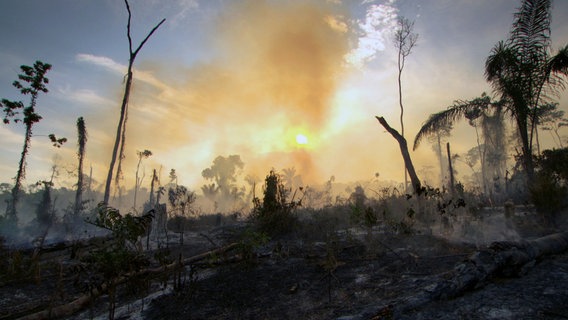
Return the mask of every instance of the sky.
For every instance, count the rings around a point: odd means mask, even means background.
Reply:
[[[383,116],[396,129],[400,128],[398,98],[396,54],[392,38],[397,16],[414,20],[414,30],[419,36],[417,44],[408,58],[402,77],[406,136],[411,141],[428,115],[444,109],[458,99],[471,99],[492,90],[483,77],[484,62],[493,46],[508,36],[514,13],[520,4],[518,0],[232,0],[130,0],[133,48],[137,47],[151,29],[165,17],[166,22],[155,32],[140,51],[135,62],[133,89],[130,97],[123,185],[132,188],[138,160],[136,151],[150,150],[154,155],[142,161],[141,169],[148,184],[152,169],[159,169],[165,181],[171,168],[177,170],[178,182],[197,190],[206,182],[200,174],[218,156],[240,155],[245,165],[240,174],[263,178],[271,169],[296,168],[306,185],[320,183],[334,176],[336,181],[350,182],[372,179],[377,172],[382,180],[403,181],[403,166],[398,144],[376,121],[375,116]],[[31,65],[37,60],[52,64],[47,94],[39,95],[36,110],[44,118],[35,126],[27,164],[26,185],[50,178],[53,164],[60,169],[56,184],[72,188],[77,166],[76,120],[84,116],[88,133],[86,170],[93,169],[93,178],[101,184],[106,176],[118,120],[129,53],[126,29],[128,15],[124,2],[117,0],[20,0],[0,2],[0,97],[26,101],[11,84],[17,77],[20,65]],[[0,125],[0,182],[13,182],[24,139],[24,125],[11,123]],[[568,1],[553,1],[552,22],[552,51],[568,43]],[[435,183],[437,161],[430,146],[424,144],[411,154],[419,174]],[[458,127],[450,140],[454,153],[463,153],[475,145],[473,128],[464,124]],[[62,148],[54,148],[46,136],[51,133],[70,139]],[[558,99],[562,110],[567,110],[568,95],[564,91]]]

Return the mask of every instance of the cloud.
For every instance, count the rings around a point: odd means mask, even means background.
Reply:
[[[69,87],[62,88],[58,88],[56,92],[64,98],[72,101],[81,103],[87,105],[112,105],[116,104],[116,101],[111,100],[102,96],[101,96],[94,91],[89,89],[83,89],[73,90]]]
[[[379,51],[384,51],[386,47],[386,43],[389,41],[393,31],[396,27],[398,9],[392,5],[395,3],[391,0],[384,4],[373,4],[369,6],[366,11],[365,19],[361,19],[357,20],[357,25],[359,29],[360,36],[358,39],[358,46],[346,55],[346,60],[351,64],[357,67],[361,67],[370,61],[374,59]]]
[[[110,58],[102,56],[98,56],[89,54],[77,54],[76,57],[77,61],[81,62],[85,62],[100,66],[105,68],[116,73],[125,74],[127,73],[128,67],[115,61]],[[150,72],[134,69],[133,74],[134,79],[136,79],[152,86],[162,91],[162,94],[167,95],[173,95],[175,90],[171,87],[162,81],[157,78]]]
[[[179,25],[181,21],[182,21],[187,18],[188,13],[198,8],[199,6],[197,0],[177,0],[176,3],[178,7],[177,8],[177,12],[173,17],[170,22],[174,25]],[[159,1],[160,4],[163,5],[164,1]]]
[[[127,72],[127,66],[120,64],[116,62],[110,58],[102,56],[97,56],[89,54],[76,54],[76,60],[80,62],[85,62],[104,67],[115,72],[123,74]]]

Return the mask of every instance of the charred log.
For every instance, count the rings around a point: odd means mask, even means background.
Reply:
[[[568,250],[568,231],[549,235],[538,239],[516,242],[509,241],[501,242],[495,242],[487,248],[476,252],[462,262],[457,264],[452,270],[437,277],[437,284],[426,287],[419,293],[405,299],[394,308],[389,305],[379,309],[380,313],[386,308],[391,310],[394,316],[410,310],[417,309],[433,301],[452,299],[462,295],[471,290],[482,288],[494,278],[499,277],[516,277],[527,273],[538,260],[548,255],[558,254]]]

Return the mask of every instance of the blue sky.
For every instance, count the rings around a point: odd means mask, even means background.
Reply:
[[[163,179],[172,167],[178,171],[181,183],[197,188],[202,183],[201,172],[219,155],[240,154],[245,164],[243,175],[252,174],[262,177],[272,168],[296,167],[307,181],[322,181],[332,175],[341,181],[369,179],[378,171],[382,179],[402,180],[402,166],[396,142],[380,128],[373,116],[382,114],[396,128],[398,116],[395,52],[391,43],[392,27],[397,16],[413,19],[420,41],[408,59],[403,79],[407,133],[411,138],[429,114],[441,110],[457,99],[469,99],[492,90],[483,79],[483,66],[488,53],[496,42],[507,38],[514,12],[521,2],[514,0],[359,0],[267,1],[131,0],[133,46],[137,46],[151,28],[165,17],[165,22],[146,44],[137,57],[133,92],[131,97],[125,167],[125,186],[131,187],[136,165],[136,150],[150,149],[155,155],[144,161],[145,172],[162,167]],[[75,169],[76,121],[81,115],[85,118],[89,135],[86,166],[92,167],[96,179],[101,183],[108,164],[122,95],[122,82],[128,60],[128,44],[126,36],[127,13],[123,0],[21,0],[1,2],[0,10],[0,97],[24,100],[10,84],[17,78],[20,65],[40,60],[54,65],[48,75],[50,92],[39,97],[37,110],[44,118],[35,128],[28,163],[27,184],[48,178],[54,161],[60,168],[59,185],[71,187],[74,179],[69,173]],[[0,181],[9,182],[15,176],[23,139],[23,128],[19,123],[0,126]],[[552,37],[554,50],[568,42],[568,1],[553,2]],[[455,152],[465,152],[474,145],[471,128],[465,125],[457,130],[452,142]],[[432,150],[424,145],[414,155],[418,169],[437,165]],[[70,139],[62,149],[53,149],[45,136],[50,133]],[[301,133],[308,137],[308,144],[299,146],[294,138]],[[567,94],[559,98],[561,108],[566,110]]]

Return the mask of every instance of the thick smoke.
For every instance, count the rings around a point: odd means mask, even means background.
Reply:
[[[306,170],[301,174],[316,176],[309,150],[325,129],[333,98],[344,72],[344,57],[349,49],[346,29],[338,28],[342,14],[339,6],[322,1],[287,2],[251,0],[231,3],[211,22],[214,36],[210,40],[208,61],[195,64],[189,69],[181,70],[184,80],[173,89],[161,88],[140,80],[135,88],[133,102],[138,104],[132,113],[131,132],[133,137],[145,136],[147,144],[156,144],[154,149],[150,146],[137,147],[151,149],[156,156],[150,160],[158,162],[170,158],[157,140],[170,146],[182,144],[193,151],[184,158],[184,164],[202,169],[218,155],[240,154],[246,164],[245,171],[253,168],[261,171],[255,174],[262,176],[272,167],[278,168],[295,166]],[[299,133],[307,134],[311,147],[299,149],[294,136]],[[158,96],[159,103],[150,107],[145,99]],[[156,132],[149,138],[147,132]],[[141,116],[136,120],[135,111]]]

